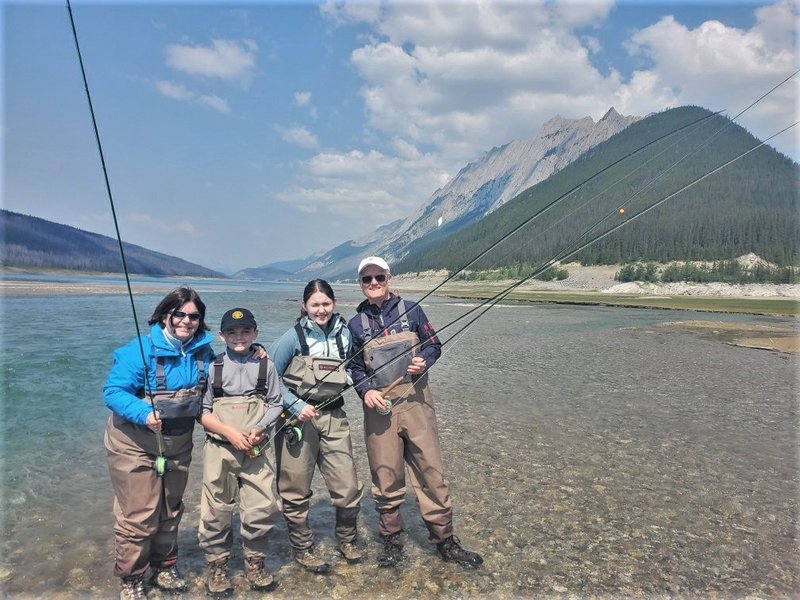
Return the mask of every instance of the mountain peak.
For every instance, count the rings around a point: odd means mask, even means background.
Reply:
[[[599,121],[614,121],[625,118],[617,112],[613,106],[605,113],[605,115]]]

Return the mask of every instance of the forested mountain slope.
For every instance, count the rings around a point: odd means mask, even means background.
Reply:
[[[439,268],[458,269],[537,213],[541,214],[521,230],[500,243],[470,269],[487,269],[519,264],[535,266],[577,248],[626,220],[633,221],[569,258],[588,264],[615,264],[632,261],[711,260],[728,259],[752,252],[779,265],[800,264],[800,203],[798,199],[799,165],[765,145],[633,220],[642,211],[759,143],[750,133],[728,119],[698,107],[682,107],[656,114],[633,124],[544,181],[528,189],[480,221],[444,239],[420,239],[396,269],[397,273]],[[671,132],[675,132],[638,153],[636,149]],[[559,201],[560,197],[591,177],[590,181]],[[609,168],[615,162],[632,153],[630,157]]]
[[[123,272],[118,242],[112,238],[34,217],[0,209],[0,265],[27,268],[62,269],[102,272]],[[148,250],[136,245],[123,243],[129,273],[165,276],[225,277],[222,274],[179,258]]]

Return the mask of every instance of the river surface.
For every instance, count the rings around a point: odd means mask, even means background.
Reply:
[[[368,493],[364,501],[358,529],[369,560],[351,567],[336,558],[332,510],[320,476],[316,476],[311,520],[322,552],[335,564],[331,576],[310,576],[293,566],[283,523],[273,533],[270,566],[281,586],[267,596],[247,591],[238,548],[232,563],[237,588],[234,598],[512,598],[563,597],[796,598],[800,593],[798,569],[798,356],[731,346],[684,331],[654,329],[660,322],[700,318],[797,327],[795,320],[776,317],[513,303],[495,307],[455,339],[444,326],[476,306],[467,302],[429,297],[423,307],[446,341],[443,356],[431,370],[431,386],[437,405],[446,476],[451,485],[456,531],[463,545],[484,555],[482,569],[466,571],[437,559],[410,493],[405,507],[408,561],[404,569],[377,569],[374,559],[379,549],[374,506]],[[2,523],[0,592],[10,598],[111,598],[119,592],[113,574],[112,496],[101,438],[108,414],[100,393],[115,350],[135,335],[129,299],[123,295],[16,295],[2,297],[2,454]],[[252,309],[261,326],[261,341],[268,343],[294,323],[303,285],[196,281],[214,330],[223,311],[237,305]],[[193,585],[186,598],[204,598],[205,561],[197,545],[202,433],[198,430],[181,531],[181,568]],[[134,303],[143,324],[170,282],[136,280]],[[354,394],[347,395],[359,474],[368,482],[361,409]],[[340,313],[352,317],[361,293],[354,287],[338,286]]]

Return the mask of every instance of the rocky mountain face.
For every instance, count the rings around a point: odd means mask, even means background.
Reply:
[[[590,117],[574,120],[557,116],[545,123],[536,135],[528,140],[514,141],[489,151],[480,159],[467,165],[445,186],[434,193],[429,200],[401,223],[393,223],[391,228],[384,226],[358,240],[347,242],[320,256],[296,273],[303,276],[340,277],[353,278],[359,259],[367,255],[382,255],[392,264],[405,257],[415,242],[440,230],[450,234],[494,211],[522,191],[547,178],[575,160],[584,153],[637,121],[640,117],[624,117],[611,108],[596,124]]]

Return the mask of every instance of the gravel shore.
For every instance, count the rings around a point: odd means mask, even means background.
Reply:
[[[800,284],[756,284],[694,283],[683,282],[664,284],[656,284],[640,282],[619,283],[614,277],[620,266],[581,266],[574,264],[564,265],[570,275],[564,280],[547,282],[535,280],[528,281],[518,289],[522,291],[542,290],[557,291],[583,291],[616,294],[718,296],[735,297],[787,297],[800,299]],[[428,291],[443,282],[447,276],[447,271],[429,271],[417,274],[401,274],[393,277],[393,283],[400,291]],[[470,281],[456,280],[443,285],[442,292],[452,289],[463,289],[473,287],[490,287],[500,289],[511,285],[514,281]]]

